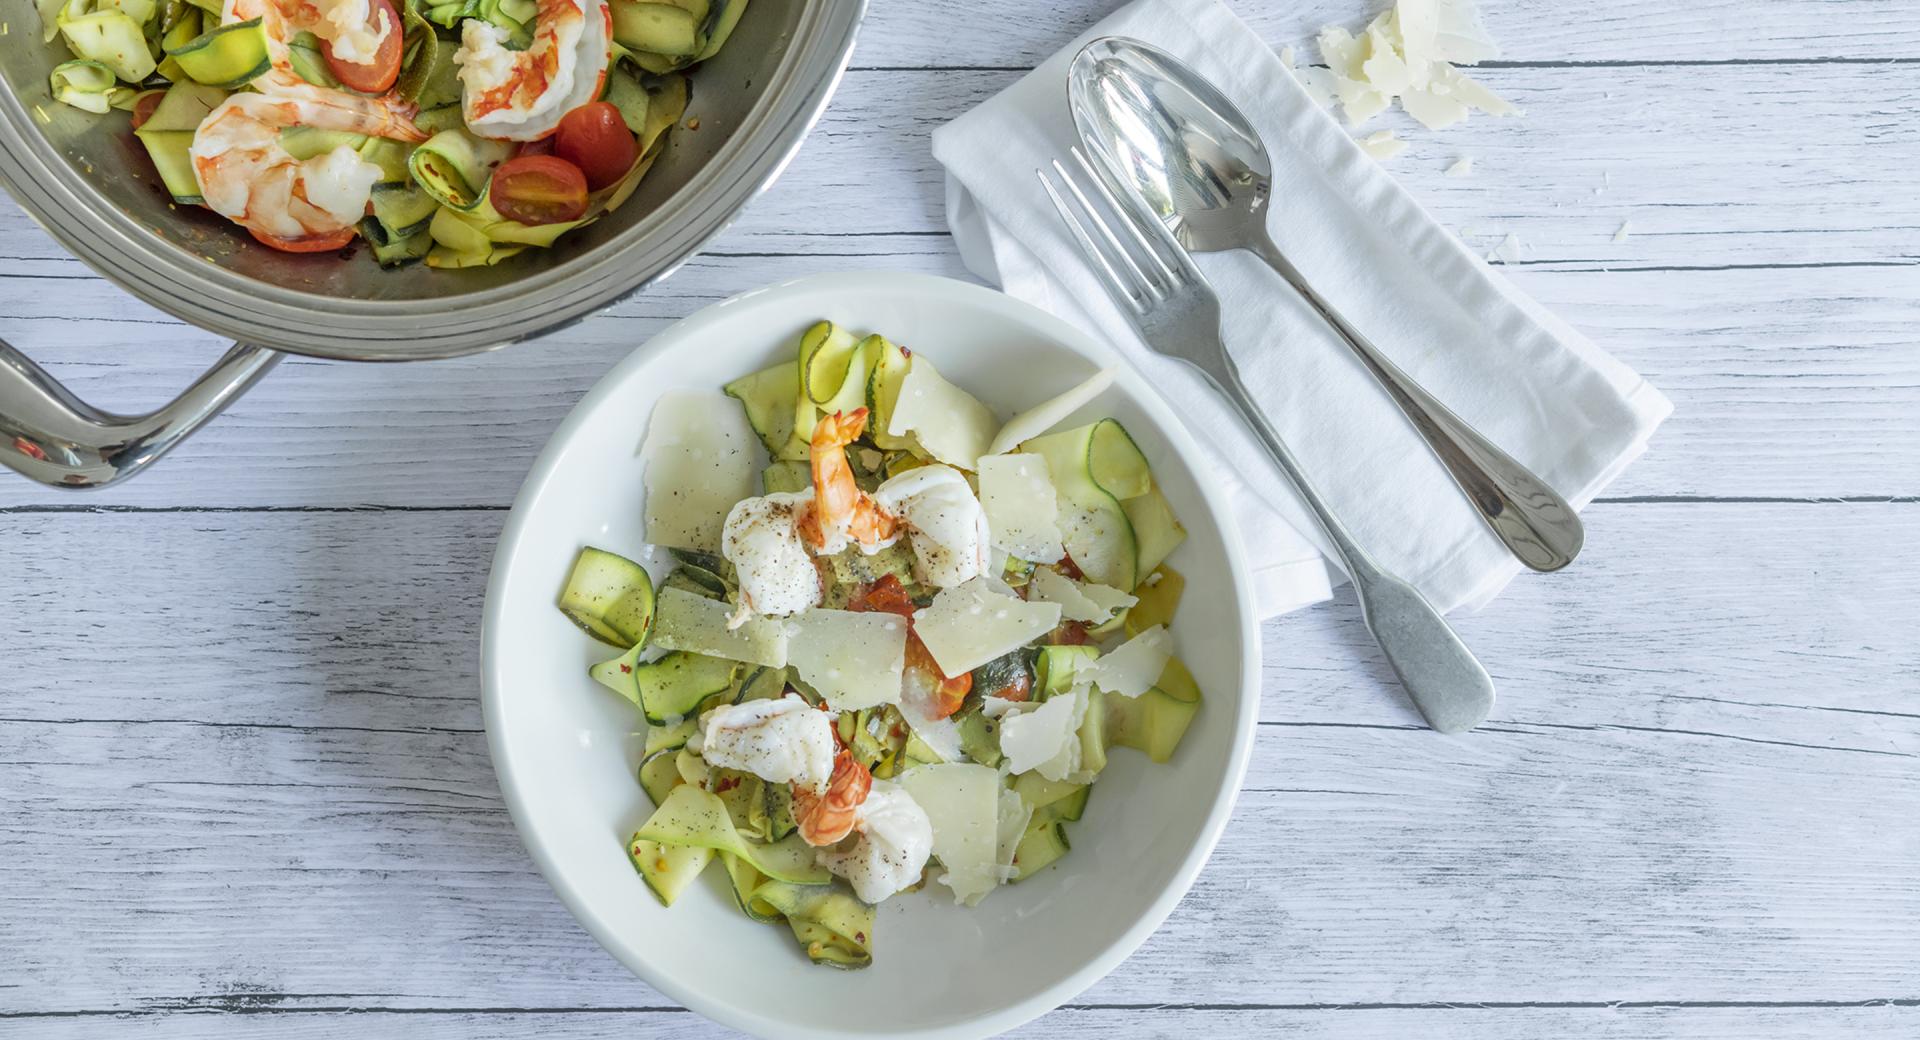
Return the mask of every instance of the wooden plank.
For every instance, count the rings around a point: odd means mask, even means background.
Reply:
[[[1526,728],[1454,740],[1403,729],[1264,727],[1232,826],[1198,884],[1151,942],[1077,1002],[1092,1005],[1365,1004],[1909,999],[1920,961],[1920,838],[1910,815],[1920,784],[1912,759],[1730,742],[1705,751],[1654,733]],[[112,722],[9,723],[0,728],[0,782],[9,793],[0,856],[0,916],[12,951],[5,1004],[16,1012],[121,1011],[252,1001],[397,1008],[652,1007],[666,1003],[592,944],[532,869],[501,807],[481,734]]]
[[[1069,1007],[1006,1035],[1012,1038],[1149,1038],[1167,1040],[1197,1036],[1283,1036],[1317,1040],[1401,1040],[1413,1036],[1438,1040],[1534,1040],[1542,1036],[1578,1036],[1595,1040],[1640,1040],[1653,1036],[1691,1040],[1818,1040],[1837,1035],[1861,1038],[1908,1038],[1914,1033],[1916,1014],[1908,1006],[1716,1007],[1505,1007],[1463,1004],[1431,1008],[1141,1008]],[[368,1036],[402,1032],[411,1040],[516,1040],[531,1036],[577,1040],[680,1040],[691,1037],[739,1036],[682,1011],[644,1010],[437,1012],[384,1013],[377,1010],[315,1010],[254,1002],[243,994],[232,1013],[156,1013],[112,1017],[109,1021],[157,1040],[331,1040],[346,1031]],[[32,1019],[34,1035],[45,1040],[91,1040],[102,1026],[100,1017]]]
[[[1259,750],[1234,825],[1201,884],[1149,947],[1081,1000],[1092,1005],[1235,1004],[1262,993],[1284,1004],[1868,1000],[1903,997],[1920,964],[1920,842],[1910,811],[1920,792],[1920,661],[1901,624],[1916,612],[1910,583],[1920,512],[1908,505],[1631,505],[1596,508],[1592,557],[1571,573],[1523,583],[1463,628],[1507,688],[1493,724],[1466,739],[1441,739],[1415,726],[1344,606],[1269,625]],[[9,948],[52,951],[17,968],[4,1006],[23,1011],[118,1010],[289,993],[331,1007],[651,1007],[660,1002],[591,945],[529,868],[502,813],[478,723],[470,638],[498,511],[373,513],[15,514],[1,518],[0,615],[34,625],[0,665],[0,689],[16,690],[0,728],[0,920]]]
[[[1579,61],[1690,62],[1912,59],[1920,56],[1920,28],[1899,0],[1854,1],[1839,7],[1813,0],[1773,0],[1762,6],[1718,0],[1679,5],[1652,0],[1625,0],[1570,16],[1567,8],[1554,0],[1490,0],[1479,5],[1490,33],[1503,49],[1502,60],[1529,63]],[[1032,66],[1067,44],[1115,5],[1073,0],[920,0],[872,5],[855,58],[855,66]],[[1231,0],[1227,4],[1261,36],[1275,44],[1307,44],[1324,24],[1340,24],[1357,29],[1387,4],[1381,0],[1310,0],[1287,4]]]
[[[1526,261],[1580,268],[1920,261],[1913,248],[1920,212],[1906,159],[1920,130],[1888,114],[1911,111],[1920,100],[1920,63],[1891,65],[1729,66],[1704,74],[1697,67],[1570,67],[1489,69],[1483,78],[1528,110],[1524,118],[1478,118],[1444,131],[1425,131],[1397,116],[1375,119],[1362,132],[1392,127],[1412,146],[1387,166],[1441,219],[1487,250],[1511,232],[1526,244]],[[713,248],[723,252],[839,252],[851,246],[867,256],[929,248],[892,237],[944,232],[944,176],[928,152],[931,133],[1015,81],[1018,71],[882,71],[850,72],[820,123],[783,176]],[[12,207],[0,206],[0,274],[72,276],[84,270]],[[1449,179],[1442,171],[1462,154],[1477,159],[1473,177]],[[0,291],[34,296],[47,290],[40,284]],[[1633,226],[1626,242],[1611,241],[1624,220]],[[885,237],[878,243],[847,243],[848,235]]]
[[[1518,268],[1512,274],[1531,293],[1666,390],[1678,407],[1647,453],[1607,494],[1614,496],[1871,496],[1920,492],[1920,357],[1911,348],[1920,284],[1906,268],[1579,273]],[[739,289],[822,271],[878,267],[964,275],[951,256],[847,256],[705,257],[654,290],[547,341],[460,361],[402,367],[291,361],[155,470],[116,490],[78,497],[0,478],[0,508],[34,504],[176,506],[506,505],[548,433],[605,370],[672,320]],[[153,324],[65,320],[60,314],[116,306],[111,292],[92,282],[64,283],[58,299],[0,280],[0,309],[26,315],[4,323],[22,349],[45,362],[81,396],[107,407],[142,410],[178,391],[219,353],[206,335]]]
[[[114,720],[471,733],[480,729],[475,651],[486,574],[504,512],[0,514],[0,615],[31,636],[0,657],[0,689],[33,693],[9,698],[0,717],[43,722]],[[1518,580],[1497,603],[1458,624],[1503,687],[1495,725],[1654,729],[1710,755],[1715,741],[1770,741],[1872,752],[1920,753],[1920,653],[1906,627],[1920,611],[1920,593],[1906,577],[1920,567],[1920,504],[1786,504],[1598,505],[1589,516],[1590,546],[1577,565],[1562,574]],[[1263,721],[1278,725],[1418,725],[1351,608],[1343,601],[1265,626]]]

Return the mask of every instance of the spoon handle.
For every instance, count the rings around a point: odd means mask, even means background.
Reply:
[[[1497,537],[1525,565],[1537,571],[1555,571],[1571,563],[1582,547],[1585,532],[1577,513],[1552,488],[1461,419],[1394,364],[1320,296],[1268,236],[1262,234],[1251,248],[1339,334],[1378,380],[1438,458]]]

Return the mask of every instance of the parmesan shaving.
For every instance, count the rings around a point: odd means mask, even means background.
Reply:
[[[1035,570],[1028,586],[1029,601],[1059,603],[1064,619],[1100,625],[1109,621],[1117,611],[1132,607],[1137,601],[1136,597],[1119,589],[1096,583],[1078,583],[1050,569],[1040,568]]]
[[[1460,73],[1455,64],[1474,64],[1498,55],[1498,49],[1487,35],[1472,0],[1397,0],[1393,8],[1377,16],[1357,38],[1338,25],[1322,28],[1317,43],[1331,83],[1331,95],[1341,103],[1349,125],[1360,125],[1386,109],[1396,98],[1407,113],[1428,129],[1439,129],[1464,120],[1474,110],[1498,116],[1519,114],[1519,109],[1484,86]],[[1312,95],[1304,72],[1320,70],[1293,70],[1290,51],[1283,51],[1282,60]],[[1389,144],[1365,146],[1379,159]]]
[[[1474,159],[1470,156],[1462,156],[1444,170],[1445,176],[1460,178],[1472,175],[1474,168]]]
[[[793,617],[787,659],[800,678],[818,691],[831,709],[840,712],[900,702],[905,648],[908,626],[903,618],[881,612],[853,612],[814,608]]]
[[[1154,625],[1111,652],[1079,668],[1074,678],[1076,682],[1090,682],[1104,692],[1126,697],[1137,697],[1155,685],[1172,656],[1172,638],[1163,626]]]
[[[1611,238],[1614,243],[1622,243],[1627,241],[1630,235],[1630,221],[1623,221]]]
[[[943,673],[956,676],[1018,648],[1058,626],[1061,615],[1059,604],[1026,602],[997,590],[984,578],[976,578],[961,585],[939,591],[931,605],[914,613],[913,628]]]

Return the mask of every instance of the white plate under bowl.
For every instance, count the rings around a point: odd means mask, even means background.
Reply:
[[[1080,821],[1068,828],[1073,850],[1056,865],[969,908],[955,906],[940,885],[887,901],[878,911],[872,968],[844,973],[811,965],[786,929],[755,922],[738,912],[717,869],[668,909],[658,903],[628,863],[623,843],[652,810],[636,779],[642,727],[636,712],[587,678],[587,665],[614,653],[578,632],[553,605],[579,547],[589,544],[643,559],[641,442],[656,395],[672,389],[708,390],[784,358],[802,329],[819,318],[880,333],[933,359],[944,374],[1006,417],[1068,387],[1100,367],[1121,365],[1109,348],[1046,313],[985,288],[928,276],[862,272],[812,277],[735,297],[676,323],[613,369],[576,407],[534,465],[506,524],[491,573],[483,632],[484,708],[491,751],[508,806],[532,857],[570,910],[609,951],[660,992],[719,1022],[763,1037],[979,1037],[1012,1028],[1065,1002],[1110,971],[1150,935],[1189,888],[1225,825],[1249,758],[1258,698],[1255,623],[1244,558],[1218,497],[1193,476],[1198,449],[1172,413],[1130,368],[1082,416],[1119,418],[1138,442],[1190,535],[1170,561],[1188,578],[1184,601],[1172,628],[1206,699],[1171,763],[1156,766],[1134,751],[1115,751]]]

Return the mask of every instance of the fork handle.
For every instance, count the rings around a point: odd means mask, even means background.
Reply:
[[[1338,333],[1380,383],[1433,451],[1495,535],[1523,564],[1537,571],[1556,571],[1571,562],[1584,544],[1583,526],[1575,510],[1546,483],[1474,429],[1401,370],[1313,289],[1305,277],[1264,233],[1250,247]]]
[[[1336,515],[1332,512],[1247,391],[1235,365],[1223,352],[1218,372],[1201,369],[1242,414],[1275,463],[1308,506],[1353,583],[1365,623],[1418,710],[1435,731],[1455,734],[1471,729],[1487,717],[1496,694],[1490,676],[1434,606],[1410,583],[1381,569],[1355,541]]]

